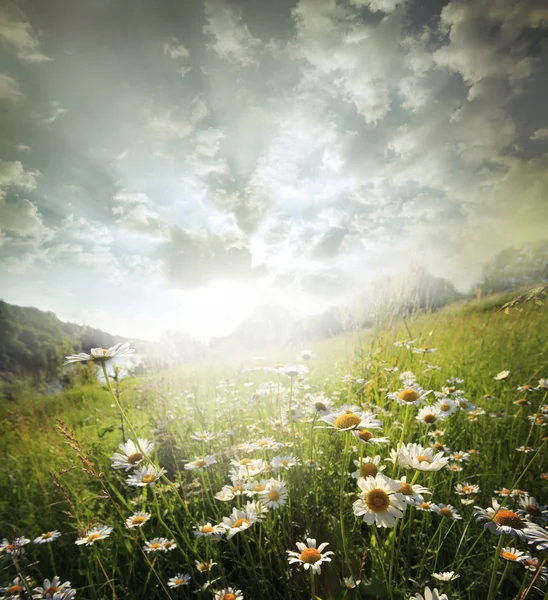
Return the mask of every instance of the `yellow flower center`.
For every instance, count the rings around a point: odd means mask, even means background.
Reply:
[[[533,386],[529,384],[526,384],[522,386],[524,390],[529,390],[533,388]]]
[[[374,437],[374,434],[368,430],[362,430],[358,433],[358,437],[363,441],[366,442],[370,440]]]
[[[428,424],[434,423],[437,419],[436,415],[431,413],[430,413],[423,415],[423,421]]]
[[[56,592],[59,592],[59,587],[53,586],[50,587],[44,590],[42,597],[44,597],[45,598],[47,594],[49,594],[53,596]]]
[[[209,568],[209,563],[200,563],[199,567],[198,567],[201,572],[207,571]]]
[[[376,464],[373,462],[366,462],[361,464],[360,469],[360,475],[365,478],[371,476],[371,477],[375,477],[378,472],[378,468]]]
[[[536,517],[541,517],[542,515],[542,511],[536,506],[532,504],[528,504],[530,505],[525,506],[525,511],[529,514]]]
[[[222,600],[237,600],[235,595],[231,593],[227,593],[226,595],[225,593],[221,599]]]
[[[406,495],[413,495],[413,489],[411,485],[406,482],[401,482],[401,486],[397,493],[400,493]]]
[[[194,463],[197,468],[202,468],[207,466],[207,461],[200,459]]]
[[[461,459],[465,456],[461,453],[456,453],[453,458],[456,459]]]
[[[313,564],[317,562],[322,559],[322,554],[315,548],[305,548],[300,555],[300,560],[305,563],[309,564]]]
[[[336,428],[341,429],[355,428],[361,423],[362,419],[358,416],[351,412],[348,412],[342,415],[341,415],[335,420],[334,425]]]
[[[240,486],[234,486],[232,489],[232,493],[235,495],[240,494],[243,492],[243,488]]]
[[[253,487],[253,491],[257,492],[261,492],[265,490],[265,486],[261,484],[258,484]]]
[[[245,518],[240,518],[235,521],[233,525],[233,528],[238,528],[243,526],[244,525],[249,523],[249,521]]]
[[[518,557],[515,553],[504,551],[501,554],[502,557],[507,560],[511,561],[515,561],[519,558]]]
[[[431,459],[424,455],[418,455],[417,457],[416,455],[416,460],[420,463],[424,462],[429,463],[433,462],[431,460]]]
[[[468,403],[465,401],[461,400],[460,402],[459,400],[459,406],[464,409],[467,409],[468,407]]]
[[[175,583],[176,585],[180,585],[184,584],[184,580],[181,578],[177,578],[179,579],[176,579]]]
[[[434,449],[439,451],[443,451],[445,450],[445,446],[443,444],[439,443],[435,443],[433,446]]]
[[[127,461],[130,464],[135,464],[142,460],[143,458],[143,453],[142,455],[139,451],[128,456]]]
[[[420,503],[420,507],[423,509],[427,509],[430,508],[430,502],[425,502],[427,501]]]
[[[242,466],[244,466],[249,465],[252,461],[252,460],[248,458],[243,458],[245,459],[241,459],[239,463]]]
[[[6,590],[5,597],[15,596],[20,594],[23,590],[22,586],[17,585],[13,585]]]
[[[385,512],[389,507],[390,503],[390,499],[388,494],[383,490],[378,488],[367,492],[365,499],[366,506],[373,512],[377,513],[380,512]]]
[[[278,501],[280,497],[280,493],[279,492],[275,490],[271,490],[268,495],[269,500],[274,502]]]
[[[132,524],[135,525],[139,525],[144,523],[147,519],[145,516],[139,515],[138,516],[134,516],[131,521]]]
[[[42,535],[42,539],[48,539],[53,537],[53,534],[51,532],[47,532]]]
[[[101,539],[101,535],[98,533],[94,533],[87,536],[87,542],[92,542],[96,540]]]
[[[515,401],[515,404],[519,406],[520,405],[527,405],[529,404],[527,400],[524,398],[522,398]]]
[[[173,543],[169,541],[167,541],[166,543],[165,541],[164,547],[167,549],[171,548],[173,545]]]
[[[214,532],[214,528],[210,525],[206,525],[201,528],[201,532],[205,534],[213,533]]]
[[[162,547],[162,544],[158,542],[155,542],[151,544],[151,547],[156,550]]]
[[[326,405],[322,402],[319,402],[319,401],[315,403],[315,409],[318,411],[326,411],[327,409]]]
[[[524,528],[525,524],[522,520],[519,515],[514,512],[509,510],[504,509],[499,511],[493,516],[493,521],[502,526],[507,526],[516,529],[520,530]]]
[[[450,404],[446,403],[442,403],[439,408],[440,408],[440,410],[444,412],[449,411],[451,407]]]
[[[473,490],[472,486],[466,486],[466,485],[462,487],[461,490],[462,493],[468,494],[473,492]]]
[[[398,394],[398,398],[406,402],[410,403],[415,402],[420,396],[419,394],[416,390],[409,388],[402,391]]]
[[[446,518],[452,518],[453,516],[453,511],[450,509],[446,507],[444,507],[439,510],[439,514]]]
[[[141,482],[147,484],[154,482],[157,478],[156,474],[150,473],[145,475],[141,478]]]

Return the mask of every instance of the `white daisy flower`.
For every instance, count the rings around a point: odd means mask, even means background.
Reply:
[[[540,527],[534,527],[536,528],[526,527],[524,532],[528,539],[530,544],[536,544],[536,548],[539,550],[548,550],[548,531]]]
[[[415,348],[414,347],[413,352],[417,354],[424,354],[422,355],[429,354],[437,354],[439,349],[435,348],[425,347],[421,347],[419,348]]]
[[[256,512],[246,507],[245,512],[237,508],[233,508],[233,511],[229,517],[223,517],[223,521],[220,525],[224,528],[227,535],[227,539],[229,539],[238,533],[247,529],[259,520]]]
[[[464,483],[462,484],[458,484],[455,486],[455,490],[458,495],[465,496],[474,495],[480,493],[480,486],[475,484]]]
[[[441,417],[441,413],[440,409],[436,406],[425,406],[420,409],[416,417],[416,419],[419,423],[423,423],[427,425],[431,425],[437,422]]]
[[[360,584],[362,580],[356,580],[351,576],[347,577],[344,577],[343,579],[345,587],[349,590],[353,590],[357,588]]]
[[[151,514],[146,512],[137,512],[133,514],[133,515],[126,519],[125,524],[127,528],[131,528],[140,527],[145,523],[151,518]]]
[[[286,485],[281,481],[272,478],[268,483],[265,491],[260,495],[261,501],[268,509],[277,509],[286,504],[288,495]]]
[[[469,461],[471,457],[470,453],[463,451],[457,451],[450,456],[450,459],[453,460],[457,461],[461,463],[465,461]]]
[[[394,342],[394,346],[397,347],[404,347],[408,349],[412,346],[415,340],[409,340],[407,341],[402,340]]]
[[[207,468],[213,464],[217,462],[215,457],[211,455],[205,456],[199,456],[195,457],[194,461],[190,461],[184,465],[184,469],[189,471],[193,470],[197,470],[203,472]]]
[[[439,410],[441,418],[446,418],[451,415],[455,413],[457,409],[456,403],[452,399],[445,397],[440,397],[434,406]]]
[[[5,537],[0,545],[0,556],[8,555],[12,554],[16,556],[25,552],[23,546],[30,543],[30,539],[23,537],[19,537],[14,540],[10,543]]]
[[[139,465],[145,458],[145,457],[150,455],[154,447],[154,443],[144,438],[138,438],[138,445],[131,440],[127,440],[125,443],[118,445],[122,453],[115,453],[111,458],[113,469],[124,469],[127,471]]]
[[[195,537],[210,537],[212,538],[221,536],[223,532],[222,526],[218,525],[214,525],[210,522],[206,522],[204,521],[194,527],[193,533]]]
[[[331,551],[324,552],[324,549],[329,545],[326,541],[316,548],[316,539],[312,538],[306,538],[306,544],[299,542],[295,543],[299,551],[297,552],[287,550],[289,564],[293,564],[297,563],[302,564],[305,570],[311,569],[316,574],[321,574],[321,564],[325,562],[331,562],[330,556],[335,554]]]
[[[173,577],[168,580],[168,586],[173,589],[174,588],[180,587],[184,585],[188,585],[191,579],[191,575],[187,574],[178,573]]]
[[[244,596],[242,591],[236,588],[231,587],[227,587],[215,592],[214,593],[214,600],[243,600]]]
[[[381,436],[379,437],[368,429],[360,429],[351,431],[352,435],[363,444],[378,444],[389,443],[389,438],[385,436]]]
[[[445,457],[443,452],[436,452],[431,448],[425,448],[418,444],[412,443],[398,447],[397,454],[397,464],[402,467],[407,468],[413,468],[422,471],[437,471],[444,467],[448,462],[448,458]]]
[[[439,593],[436,587],[432,591],[429,587],[425,587],[424,596],[420,594],[416,594],[416,596],[411,596],[408,600],[448,600],[447,594],[439,594]]]
[[[3,594],[3,599],[18,599],[22,597],[26,592],[27,588],[31,583],[31,578],[27,576],[26,579],[26,586],[24,581],[18,576],[11,581],[8,587],[0,587],[0,594]]]
[[[77,591],[72,589],[70,581],[61,583],[59,577],[55,576],[51,581],[48,579],[44,579],[42,587],[34,587],[32,597],[34,599],[42,599],[47,597],[54,598],[61,600],[69,600],[71,591],[73,596]]]
[[[322,426],[318,426],[318,428],[330,428],[342,431],[346,431],[366,429],[379,429],[383,424],[378,420],[374,414],[366,412],[358,411],[355,412],[349,409],[345,409],[336,413],[333,413],[321,418],[322,421],[328,423],[328,427]]]
[[[277,456],[272,459],[271,463],[272,469],[276,470],[282,468],[288,470],[298,465],[300,460],[291,453],[289,456]]]
[[[454,571],[449,571],[451,572],[447,572],[433,573],[432,576],[437,579],[441,581],[446,581],[444,582],[452,581],[460,577],[461,576],[457,574],[456,575]]]
[[[440,504],[438,505],[434,505],[432,508],[435,513],[444,518],[451,521],[461,520],[462,518],[456,509],[451,505]]]
[[[259,480],[261,481],[254,480],[248,481],[245,485],[245,492],[244,490],[245,495],[249,497],[253,497],[264,492],[267,488],[268,480],[264,479]]]
[[[528,539],[532,536],[526,530],[535,530],[536,526],[524,520],[515,512],[504,508],[494,499],[492,499],[492,507],[485,509],[475,506],[475,515],[477,520],[487,521],[483,528],[498,536],[505,532],[513,537],[518,537],[524,540]]]
[[[190,435],[191,440],[192,439],[198,441],[205,442],[209,442],[214,440],[215,438],[215,434],[211,432],[203,431],[197,431]]]
[[[93,545],[96,541],[108,538],[113,530],[112,527],[98,525],[87,532],[83,537],[76,540],[74,544],[81,545],[85,545],[89,546]]]
[[[175,549],[178,545],[173,540],[169,540],[163,537],[156,537],[150,541],[146,541],[143,550],[148,553],[161,551],[164,552]]]
[[[301,360],[306,361],[310,360],[316,356],[314,352],[309,349],[305,349],[307,350],[302,350],[297,356],[297,360]]]
[[[213,566],[217,565],[217,563],[212,561],[210,562],[195,560],[195,565],[197,570],[201,573],[211,571]]]
[[[135,350],[130,348],[130,342],[125,343],[120,343],[107,349],[99,348],[93,348],[90,350],[90,354],[83,353],[67,356],[64,365],[76,362],[97,361],[104,361],[109,360],[117,356],[125,355],[133,353]]]
[[[530,558],[530,555],[513,547],[502,547],[500,555],[501,557],[508,561],[515,562],[520,562],[523,560]]]
[[[429,489],[418,484],[411,484],[407,482],[407,476],[404,476],[395,481],[401,484],[398,493],[404,496],[405,503],[415,506],[422,504],[424,502],[424,498],[423,494],[432,494]]]
[[[48,532],[44,533],[34,539],[34,544],[39,544],[50,543],[58,539],[61,535],[60,531],[55,530]]]
[[[500,372],[495,376],[492,378],[495,380],[503,380],[507,378],[509,376],[510,372],[509,370],[504,370]]]
[[[358,479],[358,485],[361,491],[359,498],[353,505],[354,514],[357,516],[362,516],[364,521],[369,525],[376,524],[377,527],[394,527],[396,523],[396,519],[402,517],[406,507],[406,503],[403,495],[398,492],[401,486],[401,484],[385,476],[380,472],[374,477],[362,478]]]
[[[129,486],[143,487],[149,485],[150,487],[154,487],[164,473],[166,473],[165,469],[161,468],[159,469],[153,465],[147,465],[141,467],[138,469],[126,479],[126,484]]]
[[[389,392],[387,395],[388,398],[397,402],[402,405],[408,405],[413,404],[417,406],[425,403],[425,399],[432,390],[425,391],[423,388],[417,385],[410,385],[409,387],[400,389],[396,392]]]
[[[356,479],[370,477],[374,477],[381,471],[385,470],[386,466],[380,464],[381,458],[378,454],[374,458],[368,457],[362,457],[361,462],[358,460],[353,461],[358,469],[351,474],[352,477]]]

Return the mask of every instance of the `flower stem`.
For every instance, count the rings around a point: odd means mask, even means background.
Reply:
[[[497,569],[499,558],[503,544],[503,535],[501,532],[497,546],[492,569],[489,590],[487,600],[493,600],[495,593],[495,584]]]

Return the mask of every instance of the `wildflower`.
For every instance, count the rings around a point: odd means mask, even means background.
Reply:
[[[396,523],[396,519],[403,517],[403,512],[406,507],[404,496],[398,491],[401,487],[401,483],[393,480],[385,476],[380,472],[374,477],[362,478],[358,479],[358,485],[361,490],[360,496],[358,500],[354,502],[353,507],[355,516],[363,516],[363,520],[369,525],[373,525],[375,523],[377,527],[394,527]]]
[[[439,594],[437,588],[432,589],[431,591],[429,587],[425,587],[424,594],[424,598],[420,593],[415,596],[411,596],[408,600],[448,600],[447,594]]]
[[[34,539],[34,544],[39,544],[50,543],[58,539],[61,535],[60,531],[55,530],[48,532],[44,533]]]
[[[416,506],[419,510],[427,512],[433,512],[433,510],[436,505],[429,501],[424,501]]]
[[[454,571],[449,571],[451,572],[447,572],[433,573],[432,576],[437,579],[441,581],[446,581],[444,582],[452,581],[461,576],[457,574],[456,575]]]
[[[451,461],[452,459],[461,463],[465,461],[469,461],[470,459],[470,454],[467,452],[463,451],[459,451],[454,453],[450,456]]]
[[[207,442],[211,441],[215,439],[215,434],[211,432],[203,431],[198,431],[189,436],[191,437],[190,438],[197,441]]]
[[[191,461],[184,465],[184,470],[199,470],[201,473],[206,468],[217,462],[215,457],[211,455],[205,456],[199,456],[195,457],[194,461]]]
[[[531,528],[533,524],[529,524],[521,518],[519,514],[505,508],[501,508],[500,504],[494,498],[492,501],[492,507],[485,509],[475,506],[475,511],[476,519],[487,521],[483,528],[498,536],[505,532],[513,537],[518,537],[521,539],[526,539],[530,536],[525,530]]]
[[[394,346],[397,347],[404,347],[408,349],[411,348],[411,347],[415,340],[411,340],[405,341],[402,340],[394,342]]]
[[[115,453],[111,458],[113,469],[124,469],[127,471],[137,466],[143,461],[145,457],[150,455],[154,447],[154,443],[150,442],[144,438],[138,438],[138,446],[131,440],[127,440],[124,444],[120,444],[119,448],[123,453]]]
[[[348,409],[341,410],[342,411],[325,416],[321,420],[328,423],[328,427],[323,428],[330,428],[342,431],[346,431],[366,429],[379,429],[383,424],[371,413],[367,413],[360,411],[355,411]]]
[[[544,506],[539,503],[535,498],[527,494],[519,499],[522,508],[517,511],[519,515],[528,515],[533,518],[537,518],[548,522],[548,506]]]
[[[0,545],[0,556],[14,554],[12,555],[16,556],[23,553],[24,551],[23,547],[31,541],[24,537],[19,537],[14,540],[10,543],[5,537]]]
[[[225,530],[227,534],[227,539],[229,539],[238,533],[245,530],[250,527],[259,520],[254,504],[248,503],[245,508],[245,512],[235,507],[229,517],[224,517],[221,525]]]
[[[343,382],[350,385],[353,384],[360,384],[364,383],[364,379],[362,378],[357,378],[349,374],[346,375],[341,378]]]
[[[211,571],[213,566],[217,565],[217,563],[212,561],[213,562],[201,562],[197,560],[195,560],[195,565],[197,570],[202,573],[205,572]]]
[[[297,359],[298,360],[302,360],[306,361],[310,360],[316,356],[314,352],[311,350],[303,350],[298,354]]]
[[[375,433],[372,432],[367,429],[352,430],[351,433],[352,435],[363,444],[380,444],[387,443],[390,441],[388,437],[385,436],[377,437]]]
[[[0,594],[3,594],[3,599],[12,598],[21,598],[22,594],[24,594],[26,590],[25,582],[18,576],[13,579],[8,587],[4,587],[0,588]],[[30,578],[27,576],[26,581],[27,587],[30,583]]]
[[[457,408],[455,401],[449,398],[443,397],[436,402],[435,406],[440,412],[440,417],[445,418],[451,415],[456,412]]]
[[[42,587],[34,587],[32,597],[34,599],[40,599],[50,597],[59,598],[59,600],[64,600],[68,598],[70,593],[74,595],[76,591],[72,589],[70,581],[62,583],[61,584],[59,576],[55,576],[51,581],[48,579],[44,579]]]
[[[214,592],[214,600],[243,600],[244,598],[242,591],[236,588],[228,587],[229,588],[224,588],[219,591]]]
[[[432,390],[425,391],[423,388],[417,385],[410,385],[408,387],[401,389],[396,392],[390,392],[386,395],[389,399],[397,401],[400,405],[408,405],[413,404],[416,406],[423,404],[426,397]]]
[[[356,580],[351,576],[347,577],[344,577],[343,579],[345,587],[349,590],[353,590],[357,588],[361,582],[361,580]]]
[[[406,482],[408,477],[404,476],[400,478],[402,479],[396,480],[400,483],[400,487],[398,493],[403,495],[406,503],[415,506],[424,503],[424,498],[422,494],[431,494],[431,491],[421,485],[415,484],[412,485]]]
[[[91,546],[97,541],[101,539],[105,539],[110,536],[111,532],[113,531],[113,527],[103,526],[98,525],[87,532],[83,537],[76,540],[75,543],[78,545],[86,545]]]
[[[106,361],[118,356],[126,355],[134,352],[134,349],[129,348],[130,344],[128,341],[127,343],[120,343],[107,349],[99,348],[93,348],[90,350],[90,354],[83,353],[67,356],[64,365],[76,362],[97,361]]]
[[[512,547],[502,547],[500,556],[506,560],[514,562],[519,562],[524,559],[530,556],[524,552]]]
[[[359,468],[351,474],[353,478],[358,479],[361,477],[364,478],[371,476],[371,477],[375,477],[379,472],[383,471],[387,467],[384,465],[380,465],[381,458],[378,454],[374,458],[368,457],[363,457],[360,462],[359,460],[354,460],[354,464]]]
[[[463,519],[462,518],[456,509],[451,505],[440,504],[433,507],[433,511],[440,516],[448,520],[453,521]]]
[[[513,402],[513,404],[521,407],[526,406],[531,406],[531,403],[525,398],[521,398]]]
[[[284,483],[278,480],[272,479],[267,485],[266,490],[261,495],[261,502],[268,508],[273,509],[277,509],[286,504],[288,495],[287,489]]]
[[[462,484],[458,484],[455,486],[455,490],[458,495],[465,496],[479,493],[480,489],[479,485],[473,484],[466,483]]]
[[[531,453],[536,452],[536,449],[532,447],[528,446],[521,446],[515,449],[517,450],[515,451],[527,453]]]
[[[495,380],[503,380],[507,378],[509,376],[510,372],[511,371],[505,370],[504,370],[500,372],[495,376],[492,378]]]
[[[444,457],[442,452],[437,453],[431,448],[424,448],[418,444],[410,444],[399,447],[397,451],[397,459],[398,465],[407,468],[413,468],[422,471],[438,471],[448,463],[448,458]]]
[[[165,551],[164,546],[167,541],[167,538],[161,537],[156,537],[150,541],[146,541],[143,550],[148,553],[158,551]]]
[[[312,569],[313,573],[317,574],[321,574],[321,564],[324,562],[330,562],[331,560],[330,555],[335,554],[331,551],[323,552],[324,550],[329,544],[326,541],[316,548],[316,539],[312,538],[306,538],[306,545],[301,542],[297,542],[296,545],[300,553],[287,550],[289,564],[299,563],[303,565],[305,570]]]
[[[523,384],[525,385],[518,385],[517,388],[518,391],[526,393],[529,392],[534,391],[538,391],[538,388],[536,388],[532,385],[528,384]]]
[[[272,459],[271,464],[274,470],[281,468],[288,470],[294,467],[299,463],[299,459],[291,454],[288,456],[277,456]]]
[[[127,528],[141,527],[145,523],[151,518],[150,513],[144,512],[137,512],[124,521]]]
[[[223,531],[222,526],[218,525],[212,525],[211,522],[203,522],[194,528],[193,533],[195,537],[209,537],[213,538],[214,537],[219,538]]]
[[[184,585],[188,585],[191,579],[191,575],[187,574],[178,573],[173,577],[168,580],[168,586],[171,588],[176,588]]]
[[[127,486],[132,486],[143,487],[148,485],[153,488],[160,478],[166,471],[162,468],[159,469],[153,465],[146,465],[138,469],[126,479]]]
[[[435,406],[426,406],[420,409],[416,417],[416,421],[429,425],[434,424],[441,416],[441,412],[439,408]]]
[[[415,348],[414,347],[413,352],[419,354],[436,354],[439,350],[436,348],[425,347],[421,347],[419,348]]]

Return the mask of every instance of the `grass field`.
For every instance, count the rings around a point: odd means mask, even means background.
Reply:
[[[547,406],[548,378],[548,312],[544,306],[526,305],[521,312],[501,313],[490,302],[476,302],[403,321],[396,318],[378,329],[315,344],[311,360],[296,360],[300,348],[268,353],[265,360],[227,360],[225,364],[204,364],[112,383],[112,391],[99,385],[76,388],[51,397],[29,395],[2,409],[0,488],[1,585],[5,599],[34,595],[57,600],[84,599],[214,598],[220,600],[381,598],[404,599],[425,594],[426,585],[451,599],[548,598],[547,542],[548,500]],[[141,437],[140,446],[120,451],[119,444]],[[432,575],[454,571],[454,580],[442,581]],[[317,549],[295,545],[315,538]],[[113,453],[121,453],[119,468],[113,469]],[[60,532],[46,539],[34,540],[47,532]],[[145,439],[155,444],[149,452]]]

